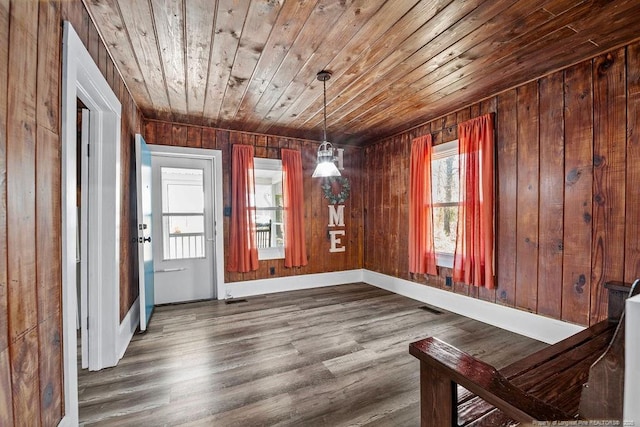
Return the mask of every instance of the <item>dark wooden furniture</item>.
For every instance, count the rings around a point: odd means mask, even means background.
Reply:
[[[256,223],[257,245],[258,248],[269,248],[271,245],[271,232],[272,226],[271,221],[264,223]]]
[[[623,315],[624,302],[631,290],[631,285],[618,282],[610,282],[605,285],[609,292],[609,311],[607,319],[557,343],[515,362],[500,370],[433,337],[411,343],[409,349],[411,354],[420,360],[421,408],[421,426],[498,426],[528,423],[538,420],[569,420],[585,418],[579,410],[582,393],[589,379],[589,371],[600,364],[607,373],[598,375],[606,377],[609,384],[615,384],[613,395],[617,397],[617,390],[621,390],[624,372],[623,347],[623,335],[620,330],[616,331]],[[622,419],[622,399],[609,403],[608,419]],[[606,398],[604,393],[589,397],[595,402]],[[594,391],[603,387],[591,384]]]

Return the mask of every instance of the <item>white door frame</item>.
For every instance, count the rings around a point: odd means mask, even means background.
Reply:
[[[152,157],[160,155],[162,156],[192,158],[210,160],[213,166],[212,177],[213,181],[211,187],[213,191],[212,195],[214,206],[213,214],[214,226],[214,258],[215,262],[213,275],[215,290],[215,296],[218,300],[224,298],[224,257],[223,204],[222,173],[222,151],[218,150],[169,146],[155,145],[155,141],[147,141],[149,150],[151,151]]]
[[[62,96],[62,137],[61,141],[62,155],[62,293],[64,390],[65,414],[60,425],[78,425],[77,347],[76,328],[77,299],[76,288],[76,237],[78,229],[76,203],[76,163],[77,115],[76,98],[80,99],[91,112],[91,138],[90,169],[93,176],[86,193],[91,198],[95,237],[89,240],[90,264],[89,282],[91,289],[89,296],[89,314],[90,368],[96,369],[115,365],[118,359],[117,337],[119,325],[119,282],[120,174],[120,149],[121,105],[70,23],[65,20],[63,39]]]

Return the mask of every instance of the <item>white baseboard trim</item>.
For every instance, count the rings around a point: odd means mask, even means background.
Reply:
[[[372,285],[485,323],[551,344],[558,342],[584,329],[584,327],[517,309],[468,297],[410,281],[363,269],[293,276],[228,283],[224,283],[224,293],[218,299],[231,299],[272,293],[339,285],[360,282],[364,282]]]
[[[360,269],[356,270],[351,270],[334,272],[300,275],[238,282],[224,283],[224,293],[217,298],[219,299],[228,299],[252,296],[272,293],[332,286],[359,282],[363,282],[363,270]]]
[[[367,270],[363,270],[363,281],[367,283],[387,290],[485,323],[551,344],[555,343],[584,329],[584,327],[505,306],[472,298],[398,278]]]
[[[118,350],[116,363],[122,358],[132,338],[140,323],[139,298],[137,298],[127,314],[119,326],[117,340],[117,350]]]
[[[640,295],[637,295],[632,298],[626,300],[625,313],[625,369],[624,392],[624,417],[625,425],[636,425],[632,423],[640,423],[640,408],[637,403],[638,396],[640,392],[640,336],[637,331],[637,327],[640,323]]]

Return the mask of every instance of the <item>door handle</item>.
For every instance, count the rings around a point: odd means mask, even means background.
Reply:
[[[151,240],[151,237],[150,236],[146,238],[141,237],[138,239],[139,243],[149,242],[150,244]]]
[[[160,273],[175,272],[184,271],[187,269],[185,268],[170,268],[166,269],[154,270],[154,273]]]

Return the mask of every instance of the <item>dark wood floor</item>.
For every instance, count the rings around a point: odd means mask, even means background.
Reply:
[[[328,426],[358,425],[375,426],[415,426],[419,424],[419,362],[408,353],[408,343],[424,337],[436,336],[498,367],[547,345],[452,313],[424,310],[424,304],[365,284],[354,284],[247,298],[247,302],[236,304],[213,301],[158,307],[145,335],[136,335],[118,366],[98,372],[80,372],[79,377],[80,419],[86,425],[164,425],[241,426],[263,425]]]

